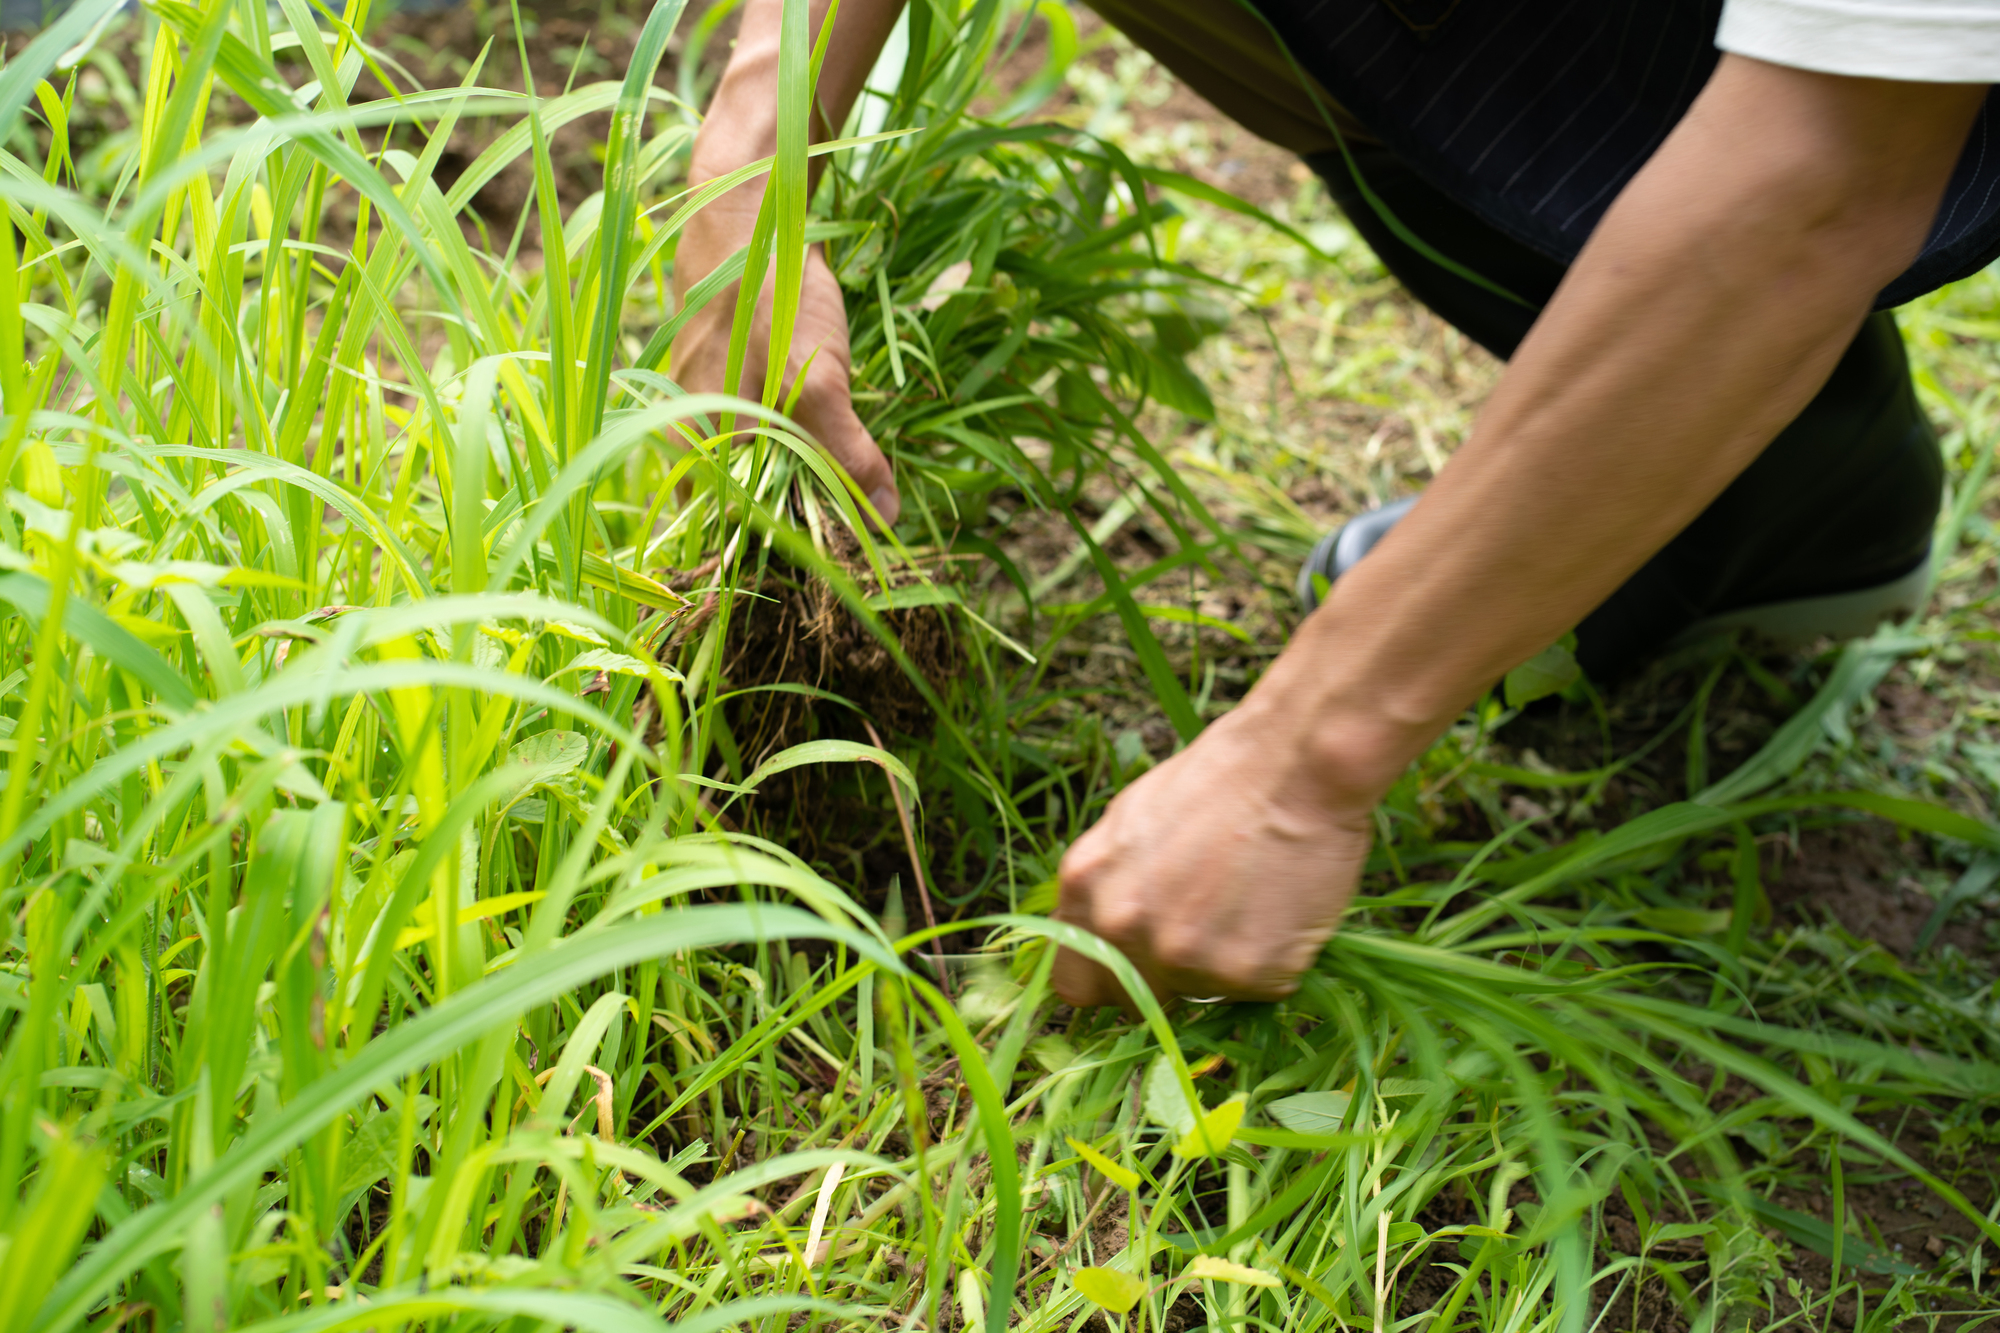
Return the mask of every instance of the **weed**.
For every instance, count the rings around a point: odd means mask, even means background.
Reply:
[[[1991,1307],[1992,982],[1961,953],[1896,959],[1815,923],[1771,931],[1769,838],[1847,811],[1894,819],[1936,848],[1941,930],[1992,886],[1981,729],[1885,770],[1857,751],[1847,713],[1887,674],[1985,642],[1984,401],[1967,401],[1941,625],[1852,647],[1824,677],[1778,682],[1804,708],[1743,763],[1625,820],[1591,822],[1658,747],[1558,769],[1513,751],[1497,704],[1448,735],[1398,787],[1357,913],[1293,1002],[1162,1011],[1138,986],[1139,1020],[1063,1012],[1047,990],[1052,940],[1123,960],[1046,917],[1059,850],[1150,757],[1078,701],[1087,688],[1144,696],[1169,745],[1227,704],[1213,639],[1246,632],[1168,589],[1239,567],[1246,533],[1276,547],[1286,522],[1236,523],[1257,495],[1177,468],[1152,423],[1220,415],[1187,359],[1243,293],[1206,275],[1175,206],[1215,192],[1098,137],[1021,120],[1074,53],[1061,7],[919,6],[811,200],[803,132],[782,136],[763,221],[741,264],[777,274],[780,342],[805,245],[826,242],[853,312],[857,400],[905,479],[905,520],[878,541],[843,477],[786,422],[781,382],[756,402],[682,394],[665,363],[673,238],[707,197],[676,184],[694,113],[655,81],[682,6],[662,0],[634,30],[624,78],[510,95],[479,80],[526,49],[516,24],[445,91],[415,89],[367,39],[367,8],[154,5],[134,20],[142,78],[106,55],[110,0],[86,0],[0,69],[7,209],[0,222],[0,603],[0,914],[0,1328],[725,1327],[1186,1327],[1472,1327],[1940,1321]],[[472,198],[516,162],[530,166],[538,266],[467,219]],[[1940,397],[1961,392],[1959,328],[1994,305],[1983,278],[1919,311]],[[602,189],[580,200],[559,191],[550,135],[608,112]],[[1020,98],[984,83],[1034,17],[1055,35]],[[1110,687],[1070,671],[1068,646],[1114,623],[1126,654]],[[1045,515],[1069,525],[1051,558],[1029,561],[1008,531]],[[908,693],[845,699],[863,649]],[[1898,1251],[1890,1205],[1919,1210],[1939,1247]],[[796,626],[823,658],[808,671],[769,669]],[[445,149],[474,121],[489,145],[441,177]],[[94,97],[128,106],[125,128],[70,122]],[[811,701],[777,721],[746,699]],[[1702,735],[1699,706],[1660,729]],[[351,101],[365,71],[391,95]]]

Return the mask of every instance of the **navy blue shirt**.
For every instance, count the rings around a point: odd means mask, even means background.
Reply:
[[[1253,0],[1304,68],[1411,168],[1503,232],[1558,261],[1572,261],[1612,200],[1657,148],[1702,89],[1720,57],[1713,43],[1723,0]],[[2000,255],[2000,122],[1990,96],[1973,127],[1923,253],[1877,300],[1878,309],[1895,305],[1978,270]]]

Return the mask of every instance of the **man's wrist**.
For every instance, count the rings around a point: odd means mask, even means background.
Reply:
[[[1264,735],[1289,738],[1300,781],[1318,792],[1324,803],[1374,805],[1462,711],[1461,689],[1416,664],[1403,664],[1387,618],[1344,606],[1340,590],[1301,626],[1289,647],[1238,710]]]
[[[774,153],[776,141],[776,104],[778,54],[773,33],[761,37],[747,33],[740,40],[718,86],[692,146],[689,173],[691,183],[698,185]]]
[[[1305,725],[1302,754],[1323,803],[1339,807],[1372,806],[1379,802],[1435,737],[1436,731],[1399,724],[1367,708],[1339,705],[1324,708]]]
[[[753,118],[735,117],[720,99],[710,113],[708,121],[697,135],[690,155],[688,177],[691,186],[698,187],[737,170],[750,163],[772,156],[775,150],[775,124],[758,125]]]
[[[1326,696],[1316,691],[1259,689],[1220,724],[1239,729],[1267,748],[1272,764],[1291,771],[1287,785],[1309,805],[1335,811],[1361,811],[1377,804],[1440,731],[1398,722],[1360,701]]]

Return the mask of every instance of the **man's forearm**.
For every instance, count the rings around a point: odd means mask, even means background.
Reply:
[[[696,184],[727,173],[774,152],[783,0],[748,0],[732,54],[694,146],[690,173]],[[848,116],[903,7],[904,0],[841,0],[817,85],[810,135],[815,142],[833,137]],[[810,0],[809,31],[816,40],[831,4],[829,0]]]
[[[699,185],[775,153],[783,0],[748,0],[731,57],[693,145],[689,183]],[[821,71],[810,132],[814,142],[832,137],[847,118],[903,6],[904,0],[841,0]],[[708,204],[688,225],[676,253],[675,276],[676,293],[682,296],[748,239],[765,189],[761,175]],[[810,0],[809,31],[816,38],[830,6],[830,0]],[[732,302],[713,301],[705,318],[724,320]]]
[[[818,245],[807,250],[788,347],[777,349],[790,415],[843,468],[873,509],[871,521],[893,525],[900,505],[892,468],[851,404],[849,343],[842,292]],[[773,155],[776,141],[784,0],[749,0],[729,64],[695,141],[690,183],[701,184]],[[776,290],[761,277],[757,314],[737,369],[731,370],[739,286],[726,287],[687,319],[671,350],[671,374],[689,390],[732,392],[754,397],[770,382],[768,355]],[[903,0],[841,0],[825,48],[808,132],[815,141],[830,138],[843,126],[902,8]],[[750,241],[768,178],[759,176],[711,202],[687,222],[673,257],[676,298],[684,303],[694,286]],[[817,37],[832,6],[831,0],[809,0],[806,36]]]
[[[1344,576],[1272,673],[1270,694],[1319,720],[1333,783],[1381,788],[1492,681],[1566,632],[1700,512],[1800,409],[1825,379],[1879,290],[1917,254],[1983,89],[1839,79],[1728,57],[1686,120],[1614,205],[1505,375],[1467,442],[1412,512],[1368,559]]]

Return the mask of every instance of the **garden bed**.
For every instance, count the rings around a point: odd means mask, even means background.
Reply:
[[[669,40],[639,12],[534,8],[528,58],[538,91],[599,100],[503,164],[483,157],[523,113],[497,100],[432,142],[443,102],[348,138],[331,109],[253,142],[259,36],[236,19],[211,75],[192,11],[169,13],[180,77],[219,85],[197,139],[222,147],[167,206],[125,177],[142,134],[185,112],[142,20],[109,31],[79,73],[61,137],[32,97],[9,150],[61,194],[17,201],[29,321],[0,337],[1,390],[43,414],[0,444],[8,475],[0,633],[7,804],[1,808],[0,1210],[7,1328],[631,1326],[644,1313],[696,1327],[1348,1328],[1632,1328],[1973,1328],[1993,1318],[2000,1165],[2000,834],[1989,397],[2000,281],[1985,273],[1904,312],[1961,503],[1931,614],[1854,650],[1772,661],[1728,653],[1455,727],[1393,793],[1351,923],[1292,1003],[1078,1014],[1049,995],[1044,927],[1058,856],[1118,789],[1240,698],[1292,628],[1291,569],[1326,524],[1423,485],[1461,437],[1498,367],[1396,289],[1304,175],[1084,19],[1079,58],[1034,118],[1068,130],[981,143],[921,134],[841,160],[819,202],[854,320],[859,401],[903,470],[902,547],[858,536],[783,432],[728,442],[657,378],[679,178],[670,158],[637,195],[602,196],[606,159],[686,136],[690,115],[656,101],[640,142],[608,143],[614,89],[638,49],[660,55],[650,86],[698,98],[729,28],[686,62],[695,5]],[[469,9],[383,19],[366,36],[399,95],[464,80],[521,89],[512,22]],[[992,40],[1001,80],[961,98],[989,111],[1044,68],[1051,45],[1008,24],[936,41],[924,122],[958,125],[950,61]],[[1289,228],[1200,204],[1173,173],[1233,190]],[[539,210],[553,206],[577,227],[554,288]],[[268,75],[298,87],[315,66],[279,43]],[[1718,796],[1714,783],[1761,761],[1768,779]],[[1188,1132],[1241,1102],[1219,1145]],[[128,231],[172,262],[120,260]],[[386,85],[364,70],[346,100],[377,103]],[[1154,174],[1135,195],[1113,150]]]

